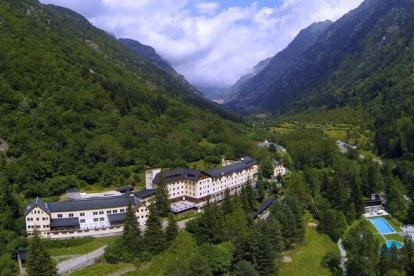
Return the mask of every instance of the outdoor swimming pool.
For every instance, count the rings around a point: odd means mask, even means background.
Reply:
[[[393,246],[394,246],[398,249],[402,248],[403,244],[400,242],[392,240],[389,240],[386,244],[387,248],[389,249]]]
[[[389,234],[396,233],[395,231],[392,227],[384,218],[380,217],[376,218],[373,218],[369,219],[370,221],[376,228],[381,234]]]

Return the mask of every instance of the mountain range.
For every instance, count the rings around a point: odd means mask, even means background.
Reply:
[[[279,114],[289,114],[312,110],[327,110],[345,107],[362,109],[371,121],[366,123],[376,132],[376,146],[379,153],[391,158],[404,156],[410,159],[414,151],[414,144],[409,142],[414,139],[413,121],[414,115],[414,76],[414,0],[367,0],[334,23],[327,22],[316,24],[301,32],[298,36],[286,49],[274,56],[267,66],[238,87],[225,105],[229,109],[246,114],[258,113]],[[310,40],[300,39],[316,27],[316,31]]]
[[[231,109],[248,113],[264,111],[274,113],[284,112],[306,108],[310,105],[319,106],[325,105],[331,107],[347,104],[352,97],[349,92],[355,82],[363,80],[371,73],[375,73],[383,69],[388,70],[391,61],[397,53],[400,58],[410,49],[403,49],[399,40],[409,38],[412,18],[412,1],[404,0],[367,0],[361,6],[345,15],[335,23],[327,22],[315,24],[302,31],[286,49],[274,56],[267,66],[236,90],[237,97],[231,97],[227,103]],[[392,50],[392,55],[383,55]],[[333,91],[332,86],[342,91]],[[350,89],[344,89],[346,85]]]

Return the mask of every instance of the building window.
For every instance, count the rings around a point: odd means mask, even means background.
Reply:
[[[85,223],[85,219],[81,219],[80,222],[81,223]]]
[[[100,215],[104,214],[104,211],[99,211],[99,213]]]
[[[72,218],[74,217],[74,214],[73,213],[69,213],[69,217]]]
[[[111,214],[112,212],[113,211],[109,210],[108,209],[107,214]]]
[[[39,218],[36,218],[36,221],[39,221]]]
[[[94,218],[93,220],[94,222],[98,222],[98,218]]]
[[[58,214],[57,216],[58,218],[62,218],[62,214]]]
[[[120,209],[120,213],[124,213],[125,211],[125,209]]]
[[[116,214],[117,212],[117,210],[113,210],[113,214]]]
[[[101,221],[104,221],[105,219],[106,218],[102,217],[98,219]]]
[[[80,215],[81,217],[85,216],[85,213],[80,213]]]
[[[98,212],[93,212],[93,215],[98,215]]]

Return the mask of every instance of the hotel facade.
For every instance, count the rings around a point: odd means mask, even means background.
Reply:
[[[162,182],[167,186],[172,212],[180,212],[194,208],[202,208],[207,201],[214,202],[221,201],[224,197],[225,190],[229,189],[231,195],[238,193],[247,182],[251,181],[254,185],[258,172],[258,163],[248,156],[237,161],[226,161],[221,168],[208,171],[204,171],[181,168],[162,173],[160,168],[146,171],[146,188],[136,193],[131,192],[103,194],[93,196],[73,191],[66,192],[68,200],[64,201],[47,203],[37,198],[25,208],[26,231],[28,236],[33,235],[35,228],[42,237],[57,239],[91,236],[100,236],[115,235],[123,232],[123,225],[128,205],[132,207],[141,226],[145,225],[149,212],[148,208],[153,201],[158,185]]]

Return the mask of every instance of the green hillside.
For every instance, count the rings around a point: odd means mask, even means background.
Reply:
[[[221,110],[206,100],[184,80],[166,72],[147,62],[118,43],[115,38],[94,27],[84,18],[69,10],[53,6],[44,6],[35,1],[0,1],[0,137],[7,143],[8,149],[1,158],[1,178],[4,183],[13,184],[13,189],[29,197],[58,195],[70,187],[92,184],[123,186],[135,184],[140,181],[139,173],[146,168],[155,166],[168,167],[184,166],[188,163],[204,159],[219,160],[221,154],[230,158],[244,155],[249,147],[246,137],[246,129],[234,115]],[[199,145],[205,139],[214,147],[204,147]]]

